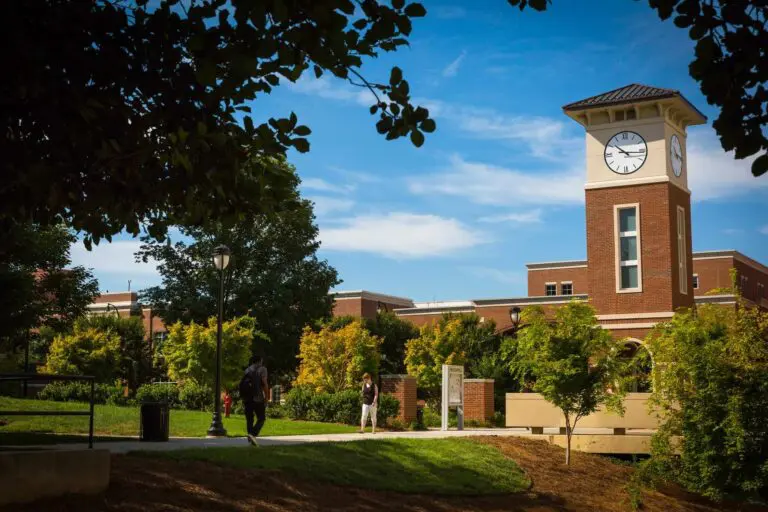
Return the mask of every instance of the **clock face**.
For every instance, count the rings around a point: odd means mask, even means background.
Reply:
[[[673,171],[676,177],[680,177],[682,173],[683,165],[683,153],[682,149],[681,144],[677,135],[672,135],[670,142],[670,160]]]
[[[606,165],[614,172],[618,174],[630,174],[640,169],[645,162],[647,157],[647,146],[645,140],[637,133],[628,131],[624,131],[616,134],[609,140],[605,148],[604,155]]]

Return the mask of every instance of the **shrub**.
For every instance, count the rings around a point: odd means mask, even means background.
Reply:
[[[314,421],[342,423],[354,425],[358,424],[361,418],[362,398],[358,391],[348,390],[337,393],[319,393],[306,386],[297,386],[287,393],[284,409],[287,416],[292,419]],[[377,411],[377,423],[384,426],[389,419],[395,417],[399,410],[399,401],[390,395],[380,395]]]
[[[267,405],[266,414],[268,418],[279,419],[286,417],[286,412],[282,405],[271,403]]]
[[[138,403],[149,402],[167,402],[173,408],[178,408],[181,404],[179,397],[179,387],[173,383],[162,384],[161,383],[141,385],[136,392],[136,400]]]
[[[90,383],[84,382],[72,381],[68,382],[59,381],[50,383],[43,388],[38,395],[38,399],[60,402],[89,402],[90,398]],[[107,387],[103,385],[96,385],[94,391],[94,399],[95,403],[104,404],[107,400]]]
[[[178,397],[181,408],[191,410],[212,411],[214,406],[213,401],[214,396],[213,392],[209,387],[201,385],[194,381],[189,380],[183,383],[178,389]]]
[[[111,330],[102,330],[91,327],[81,328],[76,324],[73,334],[56,336],[52,344],[45,363],[40,373],[72,375],[93,375],[98,383],[111,382],[117,378],[122,360],[119,335]]]
[[[348,389],[356,388],[362,380],[362,375],[367,372],[375,376],[379,362],[379,348],[382,342],[381,338],[372,335],[365,329],[360,321],[355,321],[338,329],[328,325],[319,332],[315,332],[309,327],[305,328],[301,340],[299,357],[301,361],[297,378],[297,384],[310,386],[320,392],[336,393]]]

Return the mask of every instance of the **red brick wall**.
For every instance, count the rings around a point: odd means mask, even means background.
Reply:
[[[589,294],[588,272],[586,267],[575,267],[571,268],[534,270],[528,270],[528,296],[545,296],[545,284],[551,282],[557,282],[557,293],[561,294],[561,282],[566,281],[571,281],[573,285],[573,294]]]
[[[381,392],[385,394],[390,394],[400,401],[400,408],[397,418],[406,424],[410,423],[416,419],[416,378],[408,375],[381,375]]]
[[[333,316],[351,316],[360,317],[362,314],[362,298],[346,298],[344,299],[335,299],[333,307]]]
[[[730,273],[730,269],[735,267],[734,257],[724,257],[715,259],[699,259],[693,261],[693,273],[698,274],[699,282],[699,288],[693,292],[697,295],[704,295],[709,291],[716,288],[725,288],[731,286]]]
[[[464,379],[464,416],[465,420],[477,420],[481,421],[491,419],[494,414],[494,381],[491,379]]]
[[[688,221],[687,238],[688,254],[691,255],[690,230],[690,198],[685,192],[668,183],[586,190],[586,212],[588,268],[590,300],[600,314],[606,314],[672,311],[680,306],[692,306],[692,295],[683,296],[677,290],[676,225],[677,205],[684,206]],[[614,216],[614,205],[640,203],[639,215],[642,275],[642,293],[616,293],[616,274]],[[689,268],[693,267],[689,256]]]
[[[759,298],[768,298],[766,288],[768,288],[768,274],[764,273],[757,269],[740,261],[736,260],[733,265],[737,269],[739,276],[746,276],[747,280],[743,287],[740,283],[740,277],[738,278],[737,283],[741,288],[741,293],[744,298],[754,302],[759,303]],[[758,297],[758,283],[763,284],[762,297]]]

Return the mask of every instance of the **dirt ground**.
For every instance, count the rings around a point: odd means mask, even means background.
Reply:
[[[410,495],[371,491],[292,479],[285,474],[227,468],[205,463],[184,463],[129,456],[113,456],[111,486],[104,495],[92,497],[69,497],[8,509],[15,512],[34,511],[58,512],[115,511],[271,511],[275,512],[331,510],[356,512],[390,510],[415,511],[526,511],[623,512],[631,509],[625,487],[632,469],[596,456],[578,453],[574,455],[571,468],[564,467],[562,450],[542,442],[517,438],[494,438],[477,439],[496,447],[519,463],[532,480],[532,488],[526,493],[500,496],[462,497]],[[764,509],[713,504],[677,490],[645,493],[643,510],[663,512],[689,511],[710,512],[725,510],[755,511]],[[375,468],[371,468],[371,477],[375,479]]]

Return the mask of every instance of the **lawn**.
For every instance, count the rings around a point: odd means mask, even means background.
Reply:
[[[5,418],[9,423],[5,426],[0,426],[0,444],[27,444],[65,442],[83,439],[71,434],[88,434],[88,417],[68,416],[10,416]],[[139,408],[104,405],[97,405],[95,409],[94,422],[94,433],[101,440],[123,436],[137,436],[139,432]],[[310,434],[343,433],[356,432],[356,427],[344,425],[268,418],[262,433],[265,436],[280,436]],[[170,436],[175,437],[204,437],[211,421],[211,413],[198,411],[172,410],[170,416]],[[88,410],[87,404],[0,397],[0,410],[22,410],[26,411],[43,410]],[[245,419],[241,414],[222,419],[229,435],[235,437],[245,436]],[[53,433],[66,435],[48,436]]]
[[[518,492],[529,488],[530,481],[514,461],[503,456],[496,448],[467,439],[385,439],[335,443],[317,443],[281,446],[265,446],[252,449],[224,448],[192,449],[169,452],[136,454],[143,457],[157,457],[181,461],[204,461],[237,468],[275,470],[300,479],[320,481],[343,486],[408,493],[423,493],[476,495]]]

